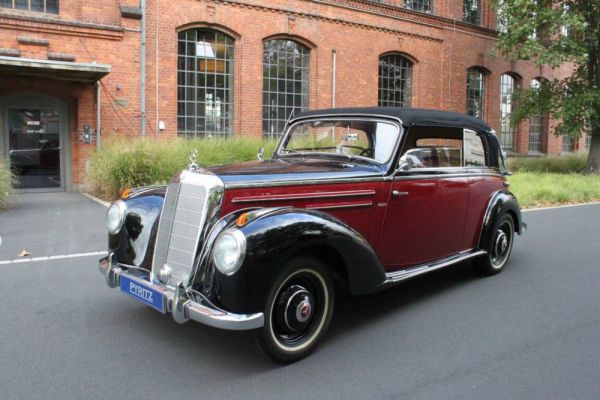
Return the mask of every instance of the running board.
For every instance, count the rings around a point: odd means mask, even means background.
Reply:
[[[432,263],[418,266],[403,270],[386,273],[386,279],[382,285],[383,286],[387,286],[427,273],[459,263],[475,257],[481,256],[487,254],[487,252],[483,250],[470,250],[472,251],[462,252],[457,255],[442,259]]]

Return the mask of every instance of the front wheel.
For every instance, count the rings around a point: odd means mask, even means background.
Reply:
[[[253,333],[255,340],[262,352],[277,362],[286,363],[295,362],[309,355],[315,348],[327,330],[332,316],[334,301],[334,292],[332,282],[327,270],[319,261],[309,258],[296,258],[287,263],[283,273],[274,286],[268,298],[265,311],[265,326]]]
[[[484,275],[493,275],[501,272],[504,268],[510,256],[512,250],[515,230],[513,218],[508,214],[504,214],[495,225],[493,230],[489,233],[488,244],[486,249],[487,253],[484,257],[476,261],[476,267],[478,271]]]

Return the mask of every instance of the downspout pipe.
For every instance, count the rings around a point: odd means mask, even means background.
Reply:
[[[140,7],[142,16],[141,21],[140,63],[140,117],[141,121],[140,132],[142,138],[145,138],[146,118],[146,0],[140,0]]]
[[[337,58],[337,54],[336,49],[333,49],[332,52],[332,108],[336,108],[336,78]]]
[[[96,91],[96,146],[98,150],[100,148],[101,134],[101,100],[100,83],[99,81],[95,83]]]

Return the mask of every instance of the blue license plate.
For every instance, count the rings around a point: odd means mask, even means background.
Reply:
[[[125,275],[120,275],[120,289],[127,294],[150,306],[163,313],[165,313],[165,303],[163,294],[151,287],[139,281]]]

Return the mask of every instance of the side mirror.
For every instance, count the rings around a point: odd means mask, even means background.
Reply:
[[[262,161],[264,158],[264,151],[265,153],[264,147],[260,147],[258,152],[257,155],[257,160]]]
[[[414,167],[414,162],[412,158],[410,157],[405,158],[407,159],[401,160],[401,161],[399,165],[399,170],[402,171],[408,171]]]

